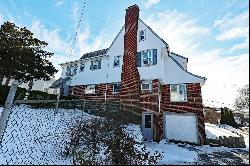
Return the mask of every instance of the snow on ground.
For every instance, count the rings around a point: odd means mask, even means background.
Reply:
[[[67,109],[68,110],[62,109],[33,109],[23,105],[20,106],[15,106],[11,111],[10,119],[9,119],[7,128],[3,138],[2,146],[0,149],[0,164],[36,164],[65,164],[67,165],[72,163],[70,159],[66,159],[62,158],[60,154],[64,144],[68,137],[66,131],[69,125],[71,125],[73,121],[78,120],[82,118],[86,120],[92,116],[79,110]]]
[[[72,158],[66,158],[61,157],[60,153],[64,146],[64,142],[68,140],[67,129],[73,122],[80,119],[87,120],[93,117],[93,116],[76,109],[33,109],[24,105],[16,106],[12,109],[6,132],[3,139],[2,147],[0,147],[0,165],[3,164],[58,164],[67,165],[72,164]],[[249,163],[248,154],[242,149],[221,147],[199,146],[184,144],[179,144],[169,143],[165,140],[163,140],[159,143],[153,142],[144,142],[146,148],[152,156],[156,152],[162,153],[162,158],[157,164],[174,164],[178,165],[189,164],[223,164],[234,163],[236,164]],[[135,138],[136,141],[141,142],[143,141],[141,130],[139,125],[131,124],[126,127],[126,131],[130,136]],[[232,134],[227,131],[225,126],[224,128],[206,124],[207,132],[210,132],[210,137],[217,137],[223,133]],[[244,160],[241,155],[245,156]]]
[[[238,136],[243,135],[246,147],[249,150],[249,129],[248,127],[244,127],[245,130],[248,130],[248,131],[244,131],[243,129],[239,128],[235,128],[231,126],[222,124],[215,124],[205,123],[205,127],[206,133],[207,138],[215,139],[219,139],[219,136],[231,136],[240,137]]]
[[[218,139],[220,135],[221,136],[230,136],[239,137],[239,135],[234,133],[230,130],[223,128],[218,125],[207,123],[205,123],[205,127],[206,133],[207,138],[216,139]]]
[[[189,151],[188,149],[181,147],[180,148],[177,144],[171,143],[167,143],[167,141],[165,140],[163,140],[158,143],[154,142],[145,142],[146,147],[147,149],[150,153],[152,156],[155,152],[159,152],[161,153],[163,157],[158,163],[159,164],[171,164],[190,163],[195,162],[195,159],[196,161],[198,156],[196,151]],[[127,128],[127,133],[128,131],[129,135],[134,137],[136,141],[141,142],[143,138],[140,127],[139,125],[130,124]]]

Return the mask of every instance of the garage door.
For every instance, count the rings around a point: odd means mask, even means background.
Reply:
[[[164,134],[165,138],[169,139],[170,140],[182,141],[195,143],[199,143],[198,135],[197,120],[196,114],[188,113],[183,114],[175,113],[170,113],[166,112],[164,115],[165,126],[164,127],[165,132]]]

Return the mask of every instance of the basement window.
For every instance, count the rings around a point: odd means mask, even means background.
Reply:
[[[141,30],[139,33],[139,38],[140,40],[138,41],[144,41],[146,38],[146,30]]]
[[[87,85],[85,90],[85,94],[94,94],[96,91],[96,86],[94,85]]]
[[[184,84],[179,84],[175,85],[171,85],[170,88],[171,92],[170,93],[170,101],[173,102],[183,102],[187,101],[187,94],[186,85]]]
[[[144,91],[152,91],[152,81],[142,81],[141,84],[141,90]]]
[[[113,93],[120,93],[121,85],[121,83],[113,83]]]

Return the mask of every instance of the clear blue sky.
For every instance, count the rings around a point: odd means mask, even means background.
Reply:
[[[10,21],[20,26],[25,26],[29,29],[40,39],[47,41],[49,45],[48,49],[55,53],[55,57],[51,59],[59,70],[58,64],[66,61],[78,59],[83,53],[108,47],[124,23],[125,10],[129,5],[137,4],[140,9],[140,17],[158,34],[169,44],[171,50],[189,58],[188,70],[196,74],[207,77],[207,82],[203,88],[204,94],[204,100],[215,101],[231,104],[235,96],[237,88],[249,82],[249,43],[249,1],[245,0],[137,0],[87,0],[82,21],[80,25],[79,34],[76,45],[73,52],[73,56],[69,57],[76,28],[79,19],[83,4],[86,0],[0,0],[0,24],[6,21]],[[58,72],[57,76],[61,75]]]

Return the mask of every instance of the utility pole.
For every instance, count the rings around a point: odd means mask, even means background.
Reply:
[[[19,85],[19,81],[18,80],[14,80],[10,88],[6,101],[4,106],[3,111],[0,118],[0,145],[2,144],[2,140],[5,130],[9,116],[10,112],[10,109],[13,103],[14,98],[16,93],[17,87]]]

